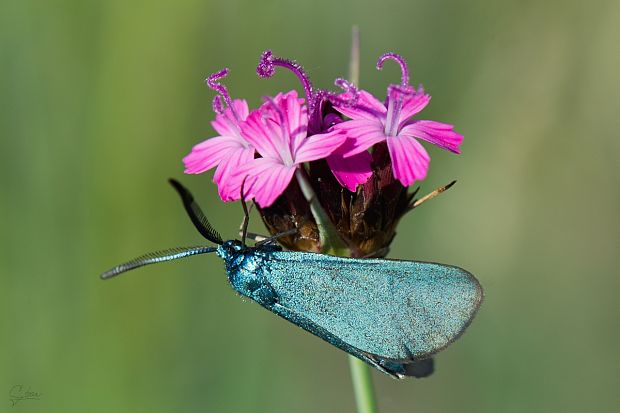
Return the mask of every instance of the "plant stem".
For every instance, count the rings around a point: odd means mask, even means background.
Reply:
[[[354,356],[349,355],[348,358],[358,413],[377,413],[378,411],[373,388],[371,369],[369,365]],[[352,37],[351,52],[349,66],[349,80],[359,87],[359,67],[360,61],[359,28],[355,24],[352,28]]]
[[[359,41],[359,28],[355,24],[352,28],[352,39],[350,59],[349,66],[349,81],[353,83],[357,86],[359,83],[359,64],[360,60]]]
[[[299,169],[296,172],[296,177],[304,196],[310,205],[311,211],[317,224],[321,244],[322,252],[345,257],[350,256],[350,252],[345,246],[329,218],[320,204],[312,187],[305,174],[305,170]],[[353,356],[349,355],[349,362],[357,408],[358,413],[378,413],[375,400],[371,373],[369,365]]]
[[[358,413],[377,413],[378,411],[375,399],[370,366],[364,362],[353,356],[349,355],[349,364],[355,396]]]
[[[351,253],[345,246],[329,218],[321,206],[303,169],[296,170],[296,177],[304,196],[310,205],[311,211],[314,217],[318,227],[322,251],[329,254],[348,257]],[[349,362],[358,413],[377,413],[377,410],[372,382],[372,377],[369,365],[353,356],[349,355]]]
[[[298,168],[295,174],[303,194],[310,206],[311,211],[314,217],[318,227],[321,247],[321,252],[333,255],[348,256],[348,250],[321,205],[303,169]]]

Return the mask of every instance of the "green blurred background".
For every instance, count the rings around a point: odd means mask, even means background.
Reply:
[[[273,80],[258,80],[253,69],[265,48],[303,63],[317,86],[330,87],[335,77],[346,75],[352,24],[361,28],[361,86],[379,94],[400,77],[395,64],[378,73],[373,64],[383,51],[398,51],[409,60],[415,84],[422,82],[434,98],[423,118],[452,122],[466,136],[461,157],[430,148],[433,161],[422,192],[458,178],[455,188],[403,219],[391,254],[393,258],[432,260],[461,266],[476,274],[486,289],[486,301],[473,325],[462,338],[438,357],[436,374],[427,380],[398,381],[373,373],[382,412],[612,412],[619,407],[618,253],[620,244],[619,133],[620,2],[616,1],[476,1],[421,0],[409,2],[161,1],[3,0],[0,4],[0,390],[0,411],[9,411],[8,391],[18,383],[43,394],[41,400],[20,402],[12,411],[37,412],[240,412],[350,412],[355,409],[345,354],[233,294],[217,257],[203,256],[153,267],[104,284],[97,276],[102,270],[148,250],[202,243],[165,180],[172,175],[191,187],[224,237],[234,237],[242,215],[239,205],[219,202],[210,174],[183,177],[181,158],[200,140],[215,135],[210,126],[212,93],[202,82],[208,74],[225,66],[232,68],[227,83],[234,97],[245,97],[255,106],[263,95],[298,87],[293,75],[280,71]],[[255,217],[253,229],[262,230]]]

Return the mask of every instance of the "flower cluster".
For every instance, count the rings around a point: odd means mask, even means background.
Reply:
[[[293,72],[301,82],[305,93],[305,100],[292,91],[265,98],[259,108],[250,111],[245,100],[231,98],[226,87],[218,81],[228,74],[227,68],[207,78],[207,85],[218,93],[212,102],[216,116],[212,124],[219,135],[196,145],[184,159],[185,173],[198,174],[216,167],[213,179],[217,185],[222,201],[233,201],[242,198],[255,201],[268,228],[273,234],[296,227],[298,234],[283,242],[290,248],[321,251],[318,230],[307,199],[303,196],[299,181],[309,182],[324,209],[354,256],[371,255],[388,246],[394,236],[396,223],[411,206],[412,195],[405,188],[426,177],[430,158],[420,139],[458,154],[463,136],[455,132],[452,125],[434,121],[413,119],[431,100],[421,87],[417,89],[410,85],[407,64],[401,56],[391,53],[382,54],[377,63],[377,69],[381,70],[386,60],[393,60],[401,66],[401,83],[389,85],[383,101],[343,79],[337,79],[335,83],[343,91],[337,92],[314,88],[303,68],[295,62],[277,57],[268,50],[262,54],[257,70],[259,77],[272,77],[276,67],[283,67]]]

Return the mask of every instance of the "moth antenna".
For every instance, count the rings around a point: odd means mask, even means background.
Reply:
[[[241,187],[240,192],[241,190],[241,195],[240,199],[244,215],[240,230],[241,232],[241,241],[244,248],[246,247],[246,243],[247,231],[249,223],[249,213],[248,209],[247,204],[244,197],[245,193],[244,189],[247,176],[243,180]]]
[[[419,199],[414,201],[409,205],[409,209],[413,209],[430,200],[452,187],[457,181],[455,180],[450,183],[444,186],[439,187],[430,193]]]
[[[199,205],[195,201],[191,192],[177,181],[173,179],[169,179],[170,184],[173,186],[180,196],[184,206],[192,222],[196,228],[206,239],[219,245],[224,244],[221,236],[211,225],[202,211]]]
[[[120,274],[146,265],[173,260],[190,256],[195,255],[214,252],[218,249],[214,247],[196,246],[191,247],[179,247],[153,252],[145,254],[125,263],[119,265],[101,274],[100,278],[105,280],[111,278]]]

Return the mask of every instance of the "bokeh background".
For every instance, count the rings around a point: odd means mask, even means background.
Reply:
[[[395,64],[378,73],[373,64],[383,51],[397,51],[409,59],[414,83],[423,83],[433,98],[423,117],[454,123],[465,138],[461,157],[430,148],[431,168],[422,192],[458,178],[456,187],[403,219],[391,257],[452,263],[472,271],[486,288],[486,301],[468,333],[438,357],[436,374],[427,380],[396,381],[374,372],[380,409],[384,412],[614,412],[619,406],[618,312],[620,224],[619,114],[620,5],[618,1],[341,1],[161,1],[3,0],[0,4],[0,391],[0,411],[9,411],[8,389],[19,383],[43,394],[41,400],[20,402],[13,411],[36,412],[241,412],[352,412],[355,408],[345,354],[235,295],[229,286],[216,256],[202,256],[149,268],[106,283],[97,278],[102,270],[147,251],[202,242],[165,179],[176,176],[190,187],[224,237],[234,237],[241,218],[240,205],[220,203],[210,175],[182,176],[181,158],[201,139],[212,136],[211,92],[202,82],[208,74],[228,65],[232,72],[227,83],[233,96],[258,104],[262,95],[298,87],[294,76],[282,70],[271,80],[258,80],[253,69],[265,48],[303,63],[317,86],[330,87],[335,77],[346,75],[352,24],[361,29],[361,85],[379,95],[400,76]],[[252,229],[262,230],[255,217]]]

